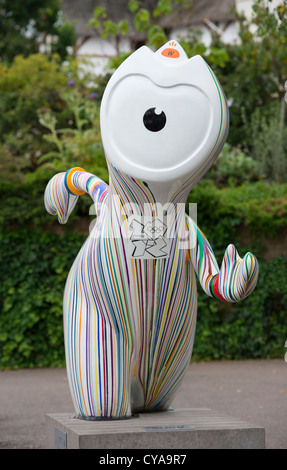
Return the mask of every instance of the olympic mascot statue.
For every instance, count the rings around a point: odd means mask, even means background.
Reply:
[[[115,72],[108,83],[101,104],[101,132],[109,173],[109,185],[81,168],[74,168],[54,176],[48,184],[45,193],[45,208],[51,215],[57,215],[61,224],[66,222],[79,196],[87,192],[94,202],[97,217],[95,225],[74,261],[66,282],[63,304],[65,349],[68,380],[77,416],[84,419],[118,419],[131,417],[134,413],[168,409],[190,363],[195,332],[197,307],[196,276],[207,295],[224,302],[237,302],[249,295],[256,286],[258,274],[258,262],[250,252],[241,259],[233,245],[228,245],[220,269],[209,243],[193,218],[186,215],[185,204],[189,193],[210,167],[220,152],[228,134],[228,110],[225,96],[217,79],[207,63],[199,56],[188,58],[177,41],[170,41],[155,52],[144,46],[133,53]]]

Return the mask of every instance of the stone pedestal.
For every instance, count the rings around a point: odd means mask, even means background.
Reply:
[[[265,432],[264,428],[240,420],[209,409],[202,408],[200,409],[178,409],[161,412],[140,414],[130,419],[123,420],[89,421],[76,418],[73,414],[46,414],[46,425],[47,449],[54,449],[150,449],[265,449]]]

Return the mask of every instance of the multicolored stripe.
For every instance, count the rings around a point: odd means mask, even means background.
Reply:
[[[201,285],[206,294],[222,301],[235,302],[241,301],[253,291],[257,282],[259,271],[259,266],[256,258],[252,253],[247,253],[243,259],[240,258],[234,245],[230,244],[225,251],[221,268],[219,269],[215,256],[209,243],[203,233],[196,225],[191,218],[186,217],[189,234],[193,241],[191,251],[190,249],[192,263]]]
[[[109,186],[99,178],[79,168],[74,168],[64,173],[60,173],[54,176],[49,182],[46,188],[44,198],[45,207],[48,213],[52,215],[58,215],[58,219],[61,224],[65,224],[75,206],[78,199],[79,195],[86,193],[90,195],[95,205],[96,214],[97,215],[106,202],[109,191]]]

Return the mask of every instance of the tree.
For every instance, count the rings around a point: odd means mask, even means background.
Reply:
[[[129,0],[127,3],[127,12],[124,12],[123,18],[117,22],[112,21],[108,16],[106,9],[102,6],[98,6],[94,9],[93,16],[88,25],[99,30],[102,37],[105,38],[109,37],[113,41],[117,57],[120,55],[120,39],[127,34],[131,27],[128,20],[126,19],[127,15],[131,15],[132,21],[132,27],[141,35],[143,43],[147,43],[153,47],[157,48],[167,41],[167,37],[166,30],[159,24],[159,20],[163,17],[168,15],[172,12],[176,5],[182,4],[182,8],[187,8],[191,6],[193,0],[151,0],[147,1],[139,0]]]
[[[240,26],[239,33],[241,43],[237,46],[230,47],[230,61],[224,71],[226,79],[225,83],[229,96],[233,98],[232,113],[237,125],[233,127],[233,138],[236,142],[236,127],[238,143],[245,144],[253,157],[266,162],[266,175],[278,181],[282,181],[286,175],[286,137],[285,132],[286,110],[287,50],[287,0],[282,0],[278,6],[271,10],[271,0],[255,0],[253,7],[253,14],[250,22],[242,16],[238,18]]]
[[[26,56],[32,53],[38,52],[40,43],[44,43],[48,35],[53,38],[52,51],[57,52],[64,58],[67,54],[66,47],[74,44],[76,38],[73,25],[66,22],[61,13],[60,0],[24,0],[0,0],[0,61],[11,63],[15,56],[20,54]]]
[[[258,48],[259,59],[262,64],[262,68],[273,84],[276,90],[281,105],[279,122],[280,132],[282,137],[284,127],[286,102],[285,98],[286,92],[287,68],[287,0],[282,0],[280,4],[272,12],[263,0],[257,0],[253,7],[254,12],[253,23],[258,27],[253,36],[255,41],[259,39],[260,43],[260,48]],[[271,0],[267,1],[271,4]]]
[[[267,179],[282,182],[286,180],[287,174],[286,154],[287,150],[286,122],[287,48],[287,0],[283,0],[273,9],[271,0],[255,0],[253,6],[253,13],[251,19],[247,20],[245,16],[236,14],[239,26],[239,41],[235,44],[224,44],[221,40],[220,35],[214,31],[211,44],[208,48],[200,39],[200,35],[194,32],[188,34],[180,43],[190,56],[197,54],[202,55],[212,67],[224,89],[230,106],[230,128],[227,142],[233,147],[240,146],[247,155],[257,160],[260,166],[260,173]]]

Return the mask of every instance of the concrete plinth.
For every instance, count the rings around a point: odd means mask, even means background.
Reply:
[[[52,414],[46,415],[46,433],[48,449],[62,448],[71,449],[197,449],[265,449],[265,432],[264,428],[254,425],[206,408],[200,409],[179,409],[154,413],[144,413],[130,419],[124,420],[98,421],[88,421],[76,418],[72,414]]]

